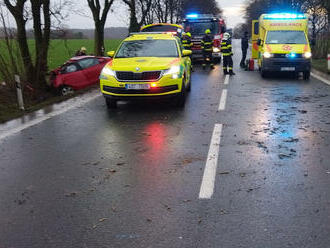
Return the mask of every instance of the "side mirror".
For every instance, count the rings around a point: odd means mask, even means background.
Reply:
[[[190,50],[183,50],[182,54],[185,58],[185,56],[189,56],[192,55],[192,51]]]
[[[260,46],[262,46],[262,40],[260,39],[257,40],[257,45]]]
[[[115,53],[115,51],[110,51],[106,53],[108,54],[107,55],[110,57],[114,57]]]

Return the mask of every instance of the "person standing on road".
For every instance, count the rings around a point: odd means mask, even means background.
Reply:
[[[235,73],[233,71],[233,64],[232,55],[233,55],[231,42],[229,33],[224,33],[223,38],[221,45],[221,50],[223,57],[223,70],[225,75],[229,74],[230,75],[235,75]]]
[[[241,40],[241,45],[242,55],[242,59],[240,63],[240,67],[244,68],[245,67],[245,63],[247,52],[249,45],[248,32],[246,31],[245,30],[244,35]]]
[[[203,67],[203,69],[205,69],[207,64],[210,64],[210,68],[212,69],[214,68],[214,64],[212,55],[213,47],[213,38],[212,38],[210,29],[205,30],[205,34],[201,42],[201,45],[203,53],[204,60],[202,65]]]
[[[193,43],[191,37],[191,33],[189,32],[185,33],[184,31],[182,38],[183,49],[184,48],[186,50],[192,50]],[[190,58],[192,62],[192,57],[190,54],[189,58],[190,56]],[[191,63],[191,69],[193,72],[193,68]]]

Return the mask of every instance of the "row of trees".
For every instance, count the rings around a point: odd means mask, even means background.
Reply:
[[[46,77],[48,70],[48,53],[52,30],[64,20],[74,8],[71,0],[4,0],[0,4],[0,8],[2,15],[2,22],[5,30],[11,30],[6,28],[6,22],[4,12],[4,8],[8,10],[15,21],[16,25],[16,38],[23,67],[23,71],[24,79],[37,88],[41,88],[45,85]],[[104,45],[104,30],[111,8],[116,1],[124,4],[127,8],[129,12],[129,32],[138,32],[142,25],[157,22],[166,22],[177,23],[181,21],[185,13],[197,10],[202,13],[211,13],[218,14],[222,11],[217,4],[216,0],[115,0],[85,0],[93,17],[95,29],[95,55],[101,55]],[[19,58],[10,51],[13,45],[9,42],[11,35],[6,34],[7,41],[6,45],[9,52],[9,58],[10,62],[6,63],[5,59],[0,57],[0,62],[3,61],[3,65],[13,65],[12,72],[19,73],[15,65],[20,64]],[[34,54],[31,54],[31,50],[29,49],[26,25],[29,20],[33,23],[33,33],[35,41]]]
[[[246,22],[245,26],[247,30],[251,30],[251,20],[258,19],[260,15],[264,13],[275,12],[301,12],[309,14],[311,26],[311,39],[316,40],[328,41],[330,34],[330,0],[248,0],[246,3],[247,6],[245,12],[245,16]],[[319,42],[315,48],[314,54],[317,56],[325,56],[325,52],[330,52],[329,42]]]

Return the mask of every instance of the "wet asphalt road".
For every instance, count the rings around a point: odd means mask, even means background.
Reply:
[[[307,82],[283,74],[262,80],[258,72],[246,72],[236,68],[236,76],[230,78],[228,86],[224,84],[224,77],[219,67],[212,71],[204,71],[197,67],[193,75],[193,85],[184,110],[174,109],[166,103],[121,103],[117,111],[107,111],[103,98],[98,97],[81,107],[70,110],[6,138],[0,141],[0,248],[107,247],[167,247],[275,248],[292,247],[325,248],[330,246],[330,86],[312,78]],[[213,130],[215,124],[223,124],[222,134],[212,199],[198,199]],[[223,89],[229,90],[224,111],[217,111]],[[236,49],[234,59],[237,66],[240,55],[238,43],[234,42]]]

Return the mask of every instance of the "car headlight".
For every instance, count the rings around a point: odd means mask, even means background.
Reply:
[[[273,55],[272,54],[268,52],[264,52],[263,55],[264,58],[271,58]]]
[[[312,57],[312,53],[310,52],[306,52],[303,54],[304,58],[308,59]]]
[[[163,72],[163,75],[172,75],[173,80],[174,79],[177,79],[179,75],[177,74],[179,74],[181,69],[179,65],[175,65],[168,69]]]
[[[220,51],[221,50],[217,47],[213,47],[213,52],[215,53],[219,53]]]
[[[116,75],[115,71],[114,71],[107,67],[104,67],[101,72],[100,77],[100,78],[108,76],[112,76],[115,77]]]

